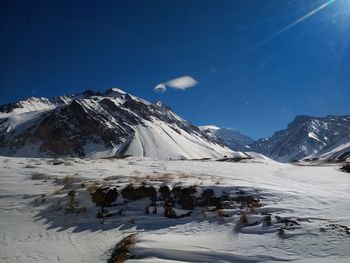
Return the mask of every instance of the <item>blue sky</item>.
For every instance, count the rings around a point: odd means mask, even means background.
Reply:
[[[88,89],[102,91],[112,87],[117,87],[151,101],[161,100],[173,108],[175,112],[197,125],[211,124],[234,128],[255,138],[270,136],[275,131],[284,128],[298,114],[322,116],[331,114],[340,115],[349,114],[350,52],[349,48],[350,28],[350,0],[323,1],[317,0],[260,0],[210,1],[198,0],[154,1],[150,0],[100,1],[42,1],[36,0],[20,1],[2,1],[0,11],[0,105],[30,96],[53,96],[79,92]],[[190,76],[199,82],[196,86],[183,90],[168,88],[166,92],[153,92],[156,85],[181,76]]]

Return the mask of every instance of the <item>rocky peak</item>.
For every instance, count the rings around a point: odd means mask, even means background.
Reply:
[[[39,101],[31,98],[27,100],[37,102],[40,107],[27,107],[33,112],[17,117],[17,113],[0,115],[0,154],[11,156],[15,155],[22,156],[106,156],[115,155],[120,153],[131,154],[160,158],[195,158],[215,156],[222,157],[221,151],[226,153],[230,150],[218,145],[203,135],[197,127],[179,117],[168,107],[163,104],[153,104],[142,99],[129,94],[119,89],[108,89],[103,94],[89,90],[75,95],[62,96],[51,99],[44,98]],[[43,103],[50,105],[41,108]]]

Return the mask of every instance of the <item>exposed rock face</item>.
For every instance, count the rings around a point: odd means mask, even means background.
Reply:
[[[103,93],[88,91],[75,95],[56,97],[52,99],[39,98],[33,98],[6,105],[0,107],[0,154],[10,156],[40,157],[44,156],[53,157],[76,156],[82,157],[87,156],[111,156],[121,154],[138,154],[149,157],[158,157],[158,152],[164,154],[160,157],[171,158],[185,156],[189,158],[203,157],[190,153],[185,147],[198,147],[199,149],[193,152],[207,155],[221,155],[217,150],[230,151],[208,139],[200,132],[198,128],[178,116],[162,103],[152,104],[142,99],[128,94],[118,89],[110,89]],[[150,141],[157,143],[158,137],[162,137],[161,145],[146,145]],[[183,148],[180,144],[186,139],[190,144],[185,143]],[[147,147],[155,150],[151,154]],[[130,146],[132,140],[137,140],[134,144]],[[168,149],[172,149],[170,153],[166,153]]]
[[[350,142],[350,116],[333,116],[321,117],[297,116],[292,123],[288,125],[287,129],[276,132],[272,137],[265,139],[261,139],[250,145],[252,150],[263,154],[273,159],[286,162],[295,160],[299,160],[305,157],[310,156],[316,157],[342,144]]]

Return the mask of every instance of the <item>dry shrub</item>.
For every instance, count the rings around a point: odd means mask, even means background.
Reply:
[[[64,194],[65,190],[62,188],[59,189],[54,191],[53,194],[54,195],[59,195]]]
[[[240,232],[239,231],[242,227],[248,223],[247,213],[246,215],[246,213],[242,213],[240,216],[239,220],[237,221],[235,226],[234,229],[236,232]]]
[[[122,263],[126,261],[127,260],[132,258],[132,256],[130,253],[130,249],[135,245],[136,241],[136,234],[130,234],[124,238],[119,242],[116,245],[111,251],[111,255],[108,261],[108,263]]]
[[[170,173],[164,173],[158,176],[156,176],[156,179],[159,181],[166,183],[170,183],[174,178],[174,176]]]
[[[217,213],[220,218],[228,217],[227,216],[227,215],[224,210],[220,209],[216,211],[218,212]]]
[[[67,213],[74,213],[76,214],[85,213],[86,209],[87,208],[81,207],[79,209],[78,205],[78,201],[76,199],[76,192],[75,190],[71,190],[67,193],[68,201],[68,208],[66,210]]]
[[[102,186],[103,185],[97,182],[93,182],[89,184],[87,188],[88,192],[91,194],[95,192],[96,190]]]
[[[64,188],[72,188],[73,184],[75,180],[76,179],[72,176],[66,175],[68,176],[66,176],[63,178]]]
[[[186,174],[182,172],[183,173],[181,173],[177,176],[181,179],[187,179],[191,176],[187,174]]]
[[[220,185],[222,182],[222,178],[218,177],[214,179],[216,180],[214,181],[216,185]]]

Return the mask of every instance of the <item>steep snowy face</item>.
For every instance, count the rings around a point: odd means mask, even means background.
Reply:
[[[119,89],[110,89],[103,93],[88,91],[79,94],[59,97],[51,99],[39,98],[33,98],[0,107],[0,154],[10,156],[28,156],[32,157],[45,156],[112,156],[118,154],[129,154],[163,159],[172,158],[191,158],[220,157],[234,153],[228,149],[219,145],[202,134],[199,129],[172,112],[170,108],[161,103],[153,104],[142,99],[131,95]]]
[[[8,104],[1,106],[0,107],[0,113],[8,113],[12,112],[18,114],[33,111],[37,111],[42,110],[49,109],[54,107],[53,103],[49,100],[45,98],[40,98],[30,97],[30,98],[13,103]]]
[[[331,151],[342,144],[350,142],[350,116],[332,116],[322,117],[300,116],[296,116],[293,122],[288,125],[287,129],[276,132],[272,137],[265,139],[260,139],[252,144],[250,145],[252,150],[263,154],[273,159],[284,162],[299,160],[308,156],[317,157],[324,153]]]
[[[208,137],[213,139],[219,142],[224,144],[231,149],[235,151],[246,151],[250,150],[248,145],[254,142],[254,140],[248,136],[242,134],[238,131],[228,128],[220,128],[215,126],[209,125],[207,126],[201,126],[199,127],[203,133],[205,133]]]

